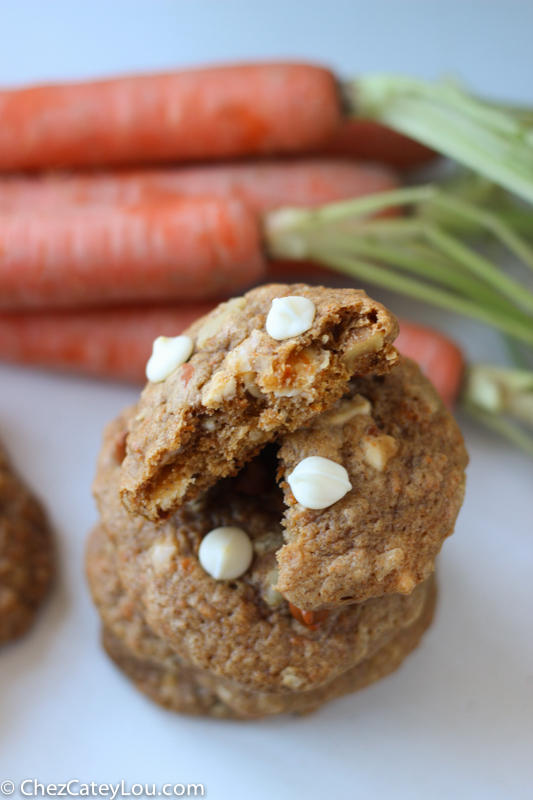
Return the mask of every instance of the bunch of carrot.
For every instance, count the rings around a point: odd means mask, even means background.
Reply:
[[[420,140],[497,180],[502,185],[529,198],[533,184],[528,152],[514,142],[512,153],[502,166],[492,157],[502,149],[502,131],[520,126],[521,119],[443,86],[430,93],[424,83],[390,76],[371,76],[342,84],[328,70],[308,64],[268,64],[243,65],[85,83],[0,91],[0,359],[128,380],[142,380],[152,341],[158,334],[176,335],[215,302],[259,282],[296,273],[283,259],[312,259],[303,269],[324,275],[324,266],[361,276],[372,241],[361,235],[348,237],[334,226],[322,227],[322,238],[313,242],[313,227],[364,208],[364,221],[374,212],[386,217],[398,215],[398,206],[416,197],[400,187],[396,169],[424,165],[436,157],[434,150],[401,134],[420,131]],[[395,278],[394,288],[481,319],[529,339],[529,320],[522,312],[513,320],[512,297],[498,301],[491,271],[471,277],[446,276],[450,254],[434,253],[421,267],[419,245],[395,256],[416,271],[432,269],[431,278],[457,290],[459,297],[415,285],[411,279]],[[450,405],[458,392],[464,363],[456,347],[436,333],[403,322],[399,348],[422,364]],[[377,266],[378,284],[394,279]],[[479,292],[483,302],[476,304],[469,295]],[[449,138],[441,139],[444,121]],[[404,227],[395,229],[405,241]]]
[[[14,361],[70,368],[120,378],[140,378],[149,342],[158,332],[178,332],[207,307],[202,302],[223,298],[267,277],[268,271],[262,240],[262,214],[283,206],[314,206],[394,188],[399,182],[391,168],[353,159],[363,154],[400,167],[425,162],[434,155],[430,150],[373,122],[343,121],[337,85],[328,71],[308,65],[261,64],[127,78],[76,85],[48,86],[0,92],[0,224],[0,356]],[[168,164],[193,160],[219,161],[198,166]],[[253,162],[220,161],[220,158],[264,157]],[[278,160],[291,153],[299,159]],[[164,166],[141,166],[156,162],[165,162]]]

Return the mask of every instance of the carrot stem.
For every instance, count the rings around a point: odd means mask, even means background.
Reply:
[[[352,115],[378,121],[446,155],[486,176],[528,201],[533,203],[533,124],[529,115],[517,114],[507,107],[481,101],[450,82],[432,83],[418,79],[388,74],[375,74],[359,77],[346,85],[345,94]]]
[[[307,253],[310,258],[329,265],[350,276],[365,280],[389,289],[454,312],[468,316],[478,320],[533,346],[533,325],[527,326],[517,318],[505,315],[500,312],[470,301],[396,273],[391,270],[357,258],[350,254],[346,255],[330,250],[325,251],[318,250]]]
[[[525,287],[509,277],[487,259],[462,244],[459,240],[434,226],[427,226],[426,235],[435,245],[439,249],[464,266],[465,269],[480,277],[496,289],[500,291],[519,306],[533,313],[533,294]]]
[[[421,246],[400,246],[395,243],[389,246],[375,243],[359,237],[347,238],[345,244],[350,251],[355,254],[377,259],[422,276],[433,282],[454,290],[475,301],[480,301],[489,307],[511,314],[516,314],[516,310],[512,303],[503,298],[489,286],[480,280],[461,273],[452,261],[439,258],[439,253],[435,253]],[[524,320],[529,321],[525,315]]]
[[[473,317],[531,346],[533,342],[533,317],[528,312],[533,310],[533,293],[506,275],[495,265],[434,223],[427,221],[420,210],[435,207],[443,194],[434,185],[380,193],[376,196],[338,203],[315,209],[282,209],[266,216],[264,227],[267,249],[274,257],[315,260],[347,274],[361,278],[444,308]],[[368,219],[368,215],[393,207],[398,203],[415,206],[415,217],[397,220]],[[450,291],[418,281],[381,266],[383,262],[394,267],[410,271]],[[441,207],[459,216],[461,210],[451,202]],[[517,237],[510,237],[513,248],[518,240],[521,249],[528,247]],[[501,241],[505,226],[501,221],[496,228]]]
[[[461,406],[469,415],[481,422],[486,426],[505,437],[524,451],[533,458],[533,437],[524,432],[523,428],[501,417],[493,415],[484,411],[463,399]]]
[[[480,209],[469,203],[456,197],[449,197],[443,193],[431,199],[433,204],[450,212],[464,219],[468,219],[492,233],[498,240],[533,270],[533,250],[523,238],[518,234],[496,214]],[[529,224],[533,227],[533,216],[529,215]]]

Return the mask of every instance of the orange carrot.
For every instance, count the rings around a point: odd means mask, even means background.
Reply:
[[[281,206],[312,206],[393,189],[398,186],[398,179],[390,169],[376,165],[366,165],[349,159],[314,159],[225,164],[195,167],[137,170],[126,172],[32,176],[5,176],[0,179],[0,210],[7,211],[50,208],[76,204],[134,205],[151,200],[183,195],[196,196],[234,197],[246,201],[256,212],[265,212]]]
[[[332,138],[323,151],[328,154],[379,161],[400,169],[405,169],[423,165],[437,158],[438,154],[425,146],[391,129],[371,120],[353,119],[344,122],[342,126]]]
[[[153,341],[159,335],[174,336],[179,334],[197,318],[211,310],[215,302],[180,306],[163,305],[76,311],[0,313],[0,360],[20,364],[44,367],[105,378],[141,382],[145,381],[145,367],[150,354]],[[464,365],[460,349],[442,334],[429,328],[401,320],[400,333],[396,343],[401,353],[417,361],[427,376],[434,384],[448,405],[452,406],[459,392]]]
[[[264,272],[258,218],[247,206],[237,199],[187,198],[111,209],[101,206],[57,210],[0,214],[0,308],[9,309],[102,305],[120,302],[141,302],[202,299],[236,291],[260,279]]]
[[[329,70],[310,65],[265,63],[229,66],[164,74],[126,77],[86,83],[40,86],[0,92],[0,170],[12,170],[141,163],[175,160],[194,160],[276,153],[299,153],[319,150],[335,133],[343,118],[336,80]]]
[[[258,214],[285,205],[315,205],[397,187],[397,179],[388,169],[335,160],[306,160],[298,163],[280,162],[104,174],[0,179],[0,308],[11,309],[103,305],[111,303],[167,300],[202,299],[233,291],[260,278],[262,271]],[[206,192],[220,199],[207,199]]]
[[[145,371],[154,339],[161,335],[174,336],[179,334],[198,317],[209,312],[216,303],[204,303],[181,306],[130,307],[77,311],[10,313],[0,313],[0,359],[7,362],[70,372],[90,376],[142,383],[146,380]]]
[[[418,363],[424,373],[432,382],[448,407],[452,408],[458,396],[460,390],[465,364],[461,351],[456,344],[442,334],[430,328],[400,319],[400,332],[395,343],[400,353],[412,359]]]

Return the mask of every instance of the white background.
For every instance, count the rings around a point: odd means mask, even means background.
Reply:
[[[395,675],[356,695],[334,702],[313,716],[238,723],[183,718],[163,712],[137,693],[98,649],[98,620],[88,597],[83,571],[84,539],[97,514],[89,491],[102,427],[122,406],[136,398],[135,389],[0,366],[0,431],[19,469],[47,504],[57,535],[60,576],[51,599],[30,636],[0,653],[0,781],[83,782],[204,783],[207,797],[228,799],[309,798],[517,800],[531,800],[533,788],[533,463],[510,446],[461,418],[471,457],[466,500],[455,535],[445,546],[440,563],[441,594],[436,622],[419,649]],[[315,2],[311,0],[145,2],[6,0],[0,3],[0,84],[80,77],[245,58],[276,57],[306,58],[330,63],[341,75],[374,70],[402,71],[432,78],[444,74],[458,75],[481,93],[533,104],[533,5],[529,2],[393,0]],[[432,323],[461,341],[470,359],[504,359],[504,351],[496,335],[479,326],[375,290],[373,294],[402,315]]]

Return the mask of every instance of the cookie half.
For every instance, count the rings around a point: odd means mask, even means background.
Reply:
[[[370,598],[397,593],[407,594],[428,577],[444,540],[452,533],[464,497],[465,471],[468,459],[459,427],[440,399],[439,395],[414,362],[403,358],[401,364],[385,376],[371,375],[352,379],[348,393],[329,410],[313,419],[310,426],[283,436],[278,456],[282,470],[286,510],[284,515],[285,545],[276,553],[279,571],[278,590],[291,602],[303,610],[331,609],[362,602]],[[295,497],[288,482],[295,468],[307,458],[317,456],[327,459],[346,468],[351,488],[342,498],[327,508],[316,510],[304,507]]]
[[[273,284],[259,288],[223,304],[185,331],[195,345],[191,358],[162,382],[147,384],[127,438],[127,454],[122,467],[121,496],[127,508],[154,521],[168,517],[175,509],[223,477],[234,474],[268,442],[305,424],[334,403],[346,390],[352,375],[389,371],[398,361],[398,355],[392,344],[399,330],[395,317],[359,290]],[[314,317],[305,331],[278,341],[267,330],[267,319],[275,301],[290,297],[303,298],[315,308]]]

